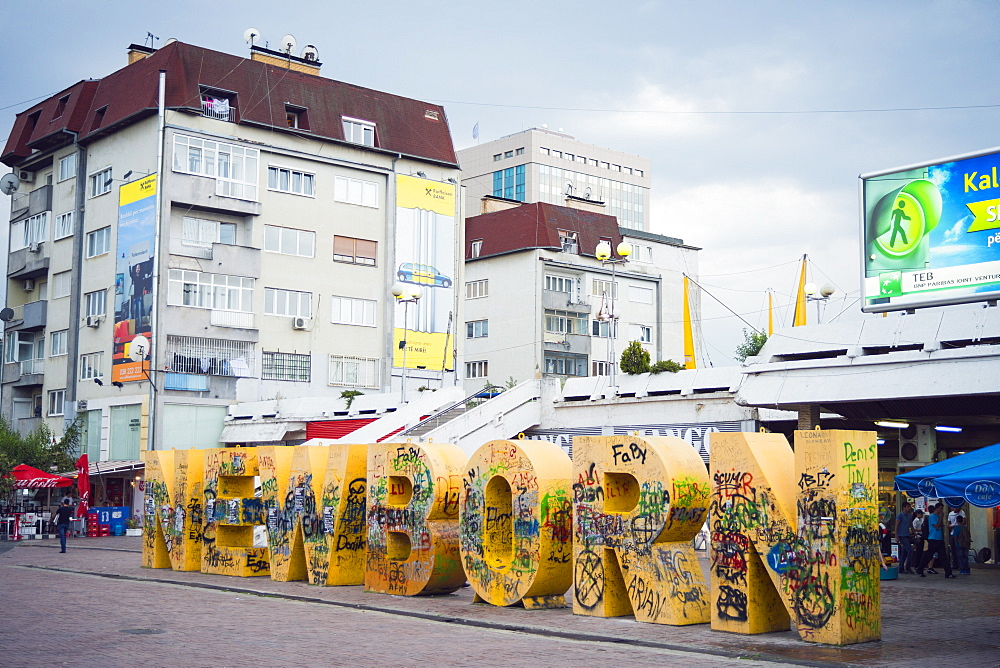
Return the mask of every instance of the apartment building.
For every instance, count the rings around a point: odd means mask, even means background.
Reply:
[[[521,202],[540,202],[563,205],[567,196],[604,204],[604,213],[616,217],[620,226],[633,230],[649,230],[650,181],[650,159],[581,142],[567,134],[543,127],[530,129],[458,151],[458,158],[463,171],[462,184],[465,188],[466,210],[470,216],[482,211],[480,205],[484,195]]]
[[[465,303],[464,339],[466,389],[472,391],[488,383],[498,384],[548,376],[564,377],[610,375],[629,341],[638,341],[649,351],[653,361],[671,359],[683,363],[683,275],[697,278],[697,249],[678,239],[621,227],[615,217],[600,212],[598,206],[569,199],[570,207],[538,202],[522,204],[487,198],[485,206],[492,211],[466,219],[465,283],[462,290]],[[608,264],[597,259],[596,248],[604,240],[615,250],[624,241],[630,252],[626,260]],[[691,306],[696,317],[700,306],[696,299]],[[624,259],[613,252],[612,260]]]
[[[137,459],[143,449],[218,447],[228,407],[233,402],[391,391],[405,377],[416,386],[450,383],[456,342],[450,323],[460,319],[461,262],[455,261],[463,246],[457,163],[444,110],[439,106],[321,77],[315,51],[302,57],[253,46],[249,59],[174,41],[157,50],[131,45],[127,66],[101,79],[82,81],[19,113],[0,159],[20,178],[12,200],[8,288],[0,410],[25,432],[45,421],[58,433],[78,415],[83,420],[86,450],[94,459]],[[390,293],[397,280],[423,290],[421,300],[405,309]],[[407,374],[402,373],[398,341],[407,340]]]

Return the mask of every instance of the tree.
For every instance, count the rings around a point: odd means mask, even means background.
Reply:
[[[5,477],[16,465],[25,464],[47,472],[52,467],[59,471],[68,471],[74,468],[81,435],[81,421],[78,419],[71,424],[60,439],[55,439],[50,429],[43,423],[37,429],[25,436],[14,430],[4,418],[0,417],[0,497],[8,496],[13,486],[13,481]]]
[[[736,347],[734,358],[739,362],[743,362],[749,357],[758,355],[766,342],[768,337],[763,331],[748,331],[745,327],[743,330],[745,341]]]
[[[638,341],[633,341],[623,350],[620,360],[620,368],[623,372],[632,375],[650,372],[650,353],[642,347]]]
[[[650,373],[657,374],[664,372],[675,373],[686,368],[682,365],[672,360],[660,360],[650,367]]]

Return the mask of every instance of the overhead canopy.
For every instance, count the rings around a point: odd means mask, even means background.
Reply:
[[[75,482],[69,478],[44,472],[36,468],[23,464],[13,467],[11,473],[7,477],[14,478],[14,488],[48,488],[67,487],[72,485]]]
[[[289,432],[305,431],[305,422],[245,422],[243,423],[228,423],[224,428],[218,440],[222,443],[249,443],[272,442],[284,440]]]
[[[912,496],[922,496],[934,498],[943,498],[949,501],[949,505],[955,505],[961,500],[980,507],[991,507],[1000,505],[1000,443],[993,445],[908,472],[895,477],[895,489],[909,493]]]

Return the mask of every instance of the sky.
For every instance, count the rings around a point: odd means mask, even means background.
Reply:
[[[243,30],[253,25],[273,48],[286,33],[318,48],[326,77],[445,105],[456,149],[475,144],[471,131],[478,122],[480,143],[546,123],[585,142],[645,156],[652,161],[650,229],[699,247],[703,340],[698,342],[701,364],[729,365],[746,327],[766,327],[766,289],[774,290],[777,326],[788,325],[800,258],[809,255],[810,281],[837,288],[824,309],[823,321],[862,318],[859,296],[860,264],[858,174],[997,147],[998,81],[998,0],[789,2],[756,1],[508,2],[414,3],[386,1],[364,6],[339,2],[318,3],[303,12],[275,2],[207,3],[203,2],[141,3],[95,13],[93,3],[47,0],[29,3],[0,0],[5,19],[0,26],[0,135],[6,138],[17,112],[81,79],[98,78],[124,66],[129,43],[162,45],[169,38],[235,54],[248,53]],[[816,305],[810,305],[809,321],[816,322]]]

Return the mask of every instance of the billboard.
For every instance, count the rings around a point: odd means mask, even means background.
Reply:
[[[406,368],[423,368],[431,370],[451,369],[454,331],[450,331],[455,295],[454,283],[457,275],[455,246],[456,236],[456,202],[454,185],[406,175],[397,175],[396,194],[395,281],[420,286],[421,298],[414,304],[396,307],[394,315],[394,341],[406,341]],[[403,350],[395,346],[393,367],[403,367]]]
[[[1000,154],[993,148],[991,152],[959,157],[933,163],[861,176],[864,253],[862,284],[864,302],[863,311],[876,312],[997,299],[1000,292]]]
[[[130,382],[147,380],[152,338],[151,322],[153,303],[153,265],[155,258],[157,176],[154,174],[120,187],[117,244],[116,248],[112,376],[112,381]]]

